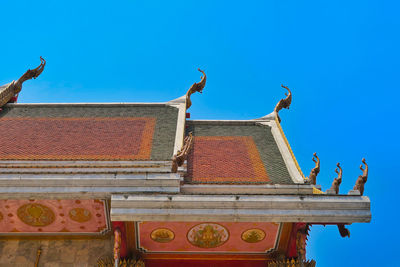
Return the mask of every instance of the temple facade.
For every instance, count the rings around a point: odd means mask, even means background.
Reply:
[[[43,60],[39,67],[28,71],[19,79],[0,87],[0,172],[0,266],[155,266],[316,266],[316,261],[306,258],[306,241],[310,226],[314,224],[333,225],[342,237],[351,236],[347,225],[371,221],[370,199],[363,195],[369,167],[363,158],[360,175],[354,178],[355,188],[340,188],[342,176],[341,165],[337,165],[337,176],[328,190],[323,190],[318,184],[320,158],[314,153],[315,166],[307,177],[303,173],[283,132],[279,112],[291,105],[292,93],[289,88],[282,86],[287,93],[270,114],[260,118],[249,120],[189,120],[188,110],[192,104],[191,95],[204,89],[207,75],[202,71],[201,81],[192,85],[184,96],[164,103],[19,104],[15,103],[25,81],[39,76],[47,63]]]

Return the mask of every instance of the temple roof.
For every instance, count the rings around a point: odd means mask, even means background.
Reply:
[[[0,142],[2,146],[0,153],[0,160],[148,160],[170,160],[174,152],[174,147],[178,117],[178,108],[163,104],[7,104],[0,113],[0,131],[7,134],[0,135]]]
[[[271,126],[267,125],[263,125],[256,122],[225,121],[189,121],[187,131],[193,133],[194,137],[193,146],[188,156],[188,163],[186,179],[187,183],[207,184],[210,183],[233,184],[289,184],[294,182],[290,177],[288,170],[271,130]]]
[[[280,100],[272,113],[258,119],[248,120],[187,121],[187,111],[192,103],[190,96],[196,92],[202,92],[206,79],[204,71],[200,82],[193,84],[184,96],[165,103],[53,104],[14,104],[24,81],[39,76],[45,64],[43,58],[40,66],[33,70],[29,70],[17,81],[1,88],[0,97],[0,145],[0,199],[109,199],[111,204],[110,221],[202,221],[206,218],[210,221],[260,222],[278,222],[348,223],[369,221],[371,217],[369,198],[362,196],[369,169],[364,158],[362,162],[365,166],[352,191],[347,195],[337,195],[341,179],[341,171],[330,189],[324,194],[316,183],[320,162],[315,153],[313,160],[316,164],[306,180],[280,125],[279,111],[290,107],[292,96],[290,89],[282,85],[288,92],[285,98]]]

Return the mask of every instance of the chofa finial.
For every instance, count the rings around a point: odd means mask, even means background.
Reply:
[[[340,163],[337,163],[337,169],[336,167],[335,171],[338,175],[338,176],[336,179],[335,177],[330,190],[335,192],[337,195],[339,192],[339,188],[342,181],[342,168],[340,167]]]
[[[315,167],[311,170],[309,177],[307,178],[307,182],[310,184],[316,185],[316,180],[318,173],[319,175],[320,169],[320,162],[319,158],[315,152],[313,155],[312,161],[315,163]]]
[[[279,111],[284,108],[289,109],[289,108],[291,104],[292,99],[292,95],[291,91],[288,87],[281,84],[281,87],[286,89],[288,92],[289,93],[285,93],[286,97],[285,99],[281,99],[277,104],[274,109],[274,111],[276,114],[280,122],[281,120],[279,116]]]
[[[172,164],[172,168],[171,172],[174,173],[176,173],[179,166],[182,166],[187,156],[189,151],[192,144],[193,138],[192,132],[191,131],[187,137],[185,137],[183,145],[181,149],[181,150],[178,151],[176,155],[173,156]]]
[[[15,94],[19,93],[21,91],[23,82],[24,82],[30,79],[36,79],[43,71],[46,64],[46,62],[44,58],[40,57],[41,62],[39,66],[37,68],[30,70],[30,69],[23,74],[15,83]]]
[[[22,88],[22,84],[26,81],[30,79],[35,79],[41,74],[44,69],[46,62],[41,56],[40,58],[41,62],[39,66],[36,68],[31,70],[31,69],[27,70],[17,81],[13,81],[9,84],[6,86],[2,88],[0,86],[0,107],[1,107],[7,103],[20,92]]]
[[[361,163],[360,167],[360,171],[361,169],[363,171],[362,175],[361,175],[357,178],[356,183],[353,189],[354,190],[358,190],[362,196],[364,191],[364,186],[367,181],[368,175],[368,165],[366,162],[365,157],[364,159],[363,157],[362,162],[363,163],[365,167],[364,169]]]
[[[202,73],[204,75],[201,77],[201,81],[198,83],[194,83],[187,92],[186,95],[186,109],[190,108],[190,107],[192,104],[190,97],[193,93],[197,92],[202,93],[202,91],[204,88],[206,84],[206,77],[207,79],[205,72],[199,68],[198,67],[198,71]]]

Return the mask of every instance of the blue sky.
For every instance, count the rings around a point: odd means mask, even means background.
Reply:
[[[293,90],[293,101],[290,110],[281,111],[282,125],[305,175],[313,168],[312,153],[317,152],[321,159],[321,172],[317,180],[324,190],[328,189],[335,175],[334,171],[337,161],[343,166],[342,193],[351,189],[360,172],[358,168],[363,156],[370,165],[370,173],[365,192],[371,200],[373,218],[371,224],[354,224],[350,226],[351,238],[342,239],[334,226],[312,226],[307,257],[316,259],[319,266],[394,266],[397,242],[394,237],[399,217],[397,205],[397,167],[399,129],[398,125],[400,45],[398,2],[392,1],[140,1],[17,1],[3,0],[0,4],[1,59],[0,72],[0,85],[16,79],[28,68],[36,67],[39,63],[39,56],[44,56],[48,63],[44,72],[37,80],[26,82],[18,102],[160,102],[176,98],[184,94],[191,84],[200,79],[199,67],[204,69],[208,76],[207,85],[202,95],[193,95],[190,112],[193,119],[253,119],[270,113],[278,100],[284,97],[284,90],[279,87],[282,82]]]

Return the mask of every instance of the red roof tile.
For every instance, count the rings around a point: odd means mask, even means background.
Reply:
[[[257,148],[252,137],[248,136],[195,136],[193,146],[188,158],[188,176],[191,182],[202,183],[208,183],[212,182],[223,183],[231,183],[238,182],[242,183],[251,182],[268,182],[269,178],[267,174],[263,163],[261,159]]]
[[[156,118],[115,117],[101,118],[103,117],[81,118],[28,118],[2,118],[0,121],[0,130],[2,133],[0,136],[0,159],[7,159],[14,160],[25,159],[30,160],[34,159],[53,160],[145,160],[150,158],[152,146],[153,134],[156,121]]]

